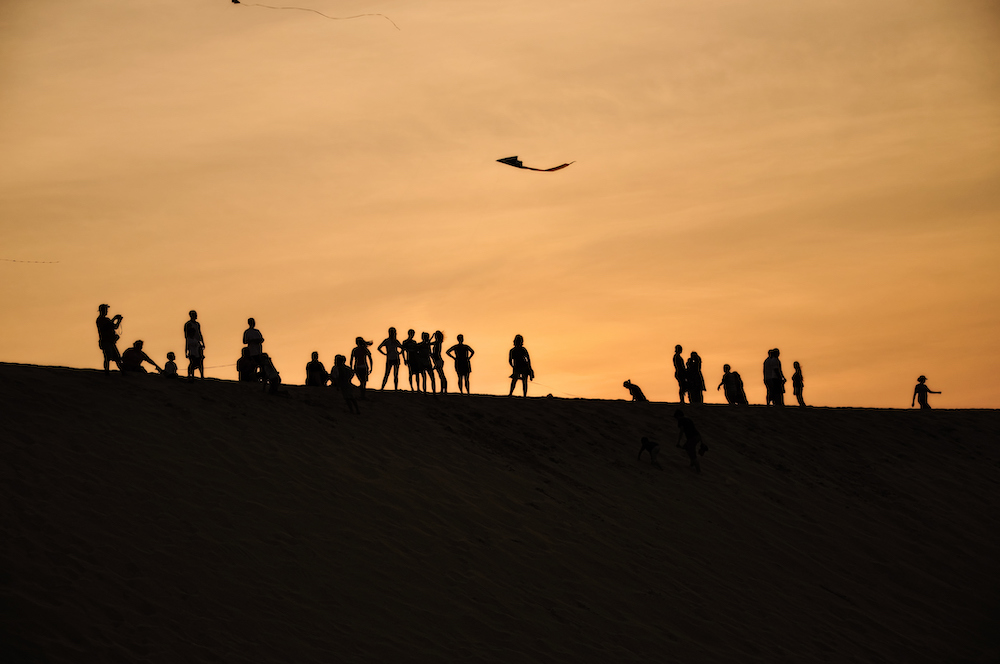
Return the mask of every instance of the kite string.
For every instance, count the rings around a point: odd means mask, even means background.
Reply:
[[[369,13],[344,17],[335,17],[327,15],[317,10],[309,8],[289,6],[273,6],[257,3],[238,3],[248,6],[254,6],[278,10],[296,10],[312,12],[331,20],[347,20],[371,16],[380,16],[389,21],[397,30],[401,30],[388,16],[378,13]]]
[[[17,263],[23,263],[46,264],[56,264],[60,261],[37,261],[21,260],[4,258],[0,258],[0,261],[12,262]]]

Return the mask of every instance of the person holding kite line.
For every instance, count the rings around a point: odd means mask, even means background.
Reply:
[[[522,380],[523,390],[523,396],[526,397],[527,393],[527,383],[529,379],[533,381],[535,376],[532,368],[529,354],[526,348],[524,348],[523,336],[519,334],[514,337],[514,346],[509,352],[509,363],[512,368],[510,391],[508,396],[512,396],[515,387],[518,380]]]

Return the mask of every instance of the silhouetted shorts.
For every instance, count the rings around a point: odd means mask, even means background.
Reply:
[[[121,357],[119,351],[114,343],[109,343],[105,344],[100,344],[100,347],[103,352],[105,359],[112,361],[120,361]]]

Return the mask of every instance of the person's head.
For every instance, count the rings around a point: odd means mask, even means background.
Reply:
[[[775,357],[775,349],[770,349],[768,352],[768,357],[771,358]]]
[[[318,354],[319,353],[314,351],[311,355],[311,359],[314,361],[317,361],[319,356]]]
[[[463,343],[464,341],[464,335],[462,334],[458,334],[456,338],[459,343]]]
[[[409,329],[408,332],[408,338],[410,339],[414,338],[415,334],[415,330],[413,329]]]
[[[171,361],[174,361],[176,356],[174,352],[168,352],[167,355],[167,359]]]
[[[443,342],[444,337],[443,333],[439,330],[435,331],[434,335],[433,335],[436,342]]]
[[[681,409],[677,409],[674,414],[673,417],[678,420],[684,417],[684,413]]]
[[[684,350],[683,349],[681,345],[675,345],[675,353],[680,353]]]
[[[143,341],[141,340],[136,340],[133,345],[134,349],[141,350],[143,347]]]
[[[773,349],[774,355],[774,357],[779,357],[780,355],[780,351],[778,348],[774,348],[776,349]]]
[[[692,351],[691,354],[691,358],[698,359],[700,360],[700,357],[697,352]]]
[[[523,346],[523,339],[522,335],[519,334],[515,336],[514,341],[513,339],[514,346],[518,347]]]
[[[388,334],[390,338],[395,339],[397,335],[397,331],[395,327],[390,327],[388,330]]]
[[[793,363],[793,367],[796,369],[801,369],[800,364],[798,361],[794,361]]]
[[[926,376],[922,375],[917,378],[918,383],[922,383],[926,382],[927,379]]]
[[[251,329],[255,327],[255,319],[253,318],[248,318],[247,323],[248,321],[248,325]]]
[[[339,366],[343,366],[346,362],[346,358],[345,356],[341,354],[337,354],[335,357],[335,364]]]
[[[630,388],[631,384],[630,380],[626,380],[623,384],[623,387],[628,388]]]
[[[723,368],[724,372],[725,373],[729,373],[731,369],[731,366],[728,364],[724,364]]]
[[[191,310],[190,312],[189,310],[189,316],[191,320],[196,320],[197,318],[197,313],[195,310]]]
[[[365,341],[362,337],[358,336],[357,338],[356,336],[356,344],[358,347],[362,347],[366,345]]]
[[[428,341],[430,338],[430,334],[426,332],[422,332],[421,337],[422,341]]]
[[[99,313],[106,316],[109,310],[109,305],[107,304],[100,304],[99,307]]]

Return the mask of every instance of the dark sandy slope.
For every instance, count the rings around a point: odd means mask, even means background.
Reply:
[[[999,412],[704,407],[690,411],[711,447],[700,476],[690,471],[675,442],[674,405],[576,400],[374,394],[360,417],[348,415],[336,392],[292,386],[286,398],[263,395],[256,386],[214,381],[193,384],[91,371],[1,364],[3,422],[0,443],[0,605],[4,662],[645,662],[997,662],[1000,607],[1000,458]],[[663,472],[634,459],[644,433],[664,442]]]

